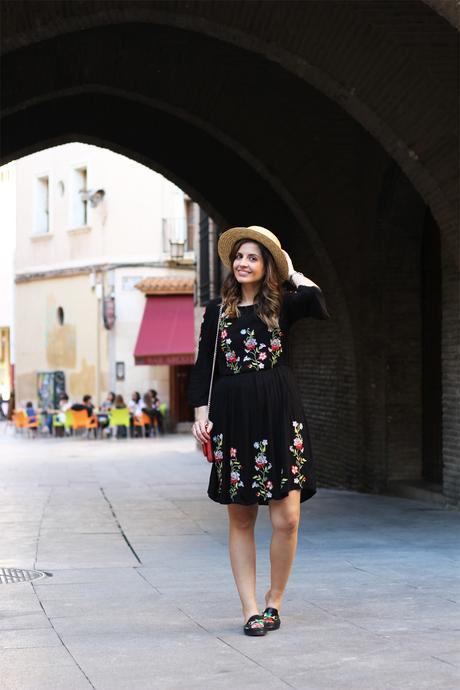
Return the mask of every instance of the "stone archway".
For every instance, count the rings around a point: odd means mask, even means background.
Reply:
[[[4,161],[48,144],[77,138],[94,143],[101,142],[165,173],[190,192],[222,225],[256,221],[278,229],[287,247],[325,290],[337,321],[328,325],[331,341],[345,353],[336,375],[344,385],[334,398],[338,414],[345,409],[353,416],[344,425],[344,434],[324,450],[324,457],[338,457],[345,447],[355,459],[342,477],[347,485],[362,486],[362,466],[383,464],[382,449],[371,423],[381,404],[370,396],[371,411],[365,407],[357,382],[357,361],[373,353],[358,324],[376,294],[362,289],[368,284],[369,241],[382,181],[391,157],[396,161],[435,217],[440,228],[443,270],[443,348],[445,461],[451,464],[458,449],[458,397],[454,383],[459,364],[454,344],[458,342],[458,247],[456,181],[456,51],[459,40],[446,4],[439,1],[329,2],[325,13],[323,3],[167,2],[114,2],[5,2],[4,70],[22,76],[21,80],[8,79],[3,115],[8,141],[3,150]],[[327,438],[334,436],[334,413],[324,428]],[[447,494],[456,496],[453,470]]]

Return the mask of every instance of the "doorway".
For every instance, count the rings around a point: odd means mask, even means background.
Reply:
[[[173,365],[170,369],[170,419],[172,430],[182,431],[179,425],[184,423],[188,425],[194,420],[194,410],[188,403],[187,397],[192,365]]]

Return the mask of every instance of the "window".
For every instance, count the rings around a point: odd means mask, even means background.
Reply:
[[[195,220],[195,213],[194,202],[190,199],[185,199],[186,226],[187,240],[187,250],[190,251],[194,249]]]
[[[80,167],[74,169],[72,173],[72,190],[70,226],[73,228],[83,227],[88,225],[88,202],[85,192],[87,192],[87,171],[86,167]]]
[[[35,209],[34,232],[37,234],[49,233],[49,180],[48,176],[41,176],[36,179],[35,194]]]

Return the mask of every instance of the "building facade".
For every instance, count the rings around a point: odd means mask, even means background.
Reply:
[[[14,353],[13,349],[14,337],[14,254],[15,232],[15,205],[14,200],[15,178],[15,167],[13,163],[0,168],[0,206],[2,217],[2,245],[0,255],[0,399],[1,408],[0,415],[7,414],[9,400],[12,393]]]
[[[294,336],[293,359],[310,423],[321,485],[368,491],[425,491],[443,501],[458,504],[460,497],[460,283],[458,100],[459,87],[458,38],[460,19],[457,3],[444,0],[365,2],[290,2],[252,3],[235,0],[230,13],[226,2],[151,3],[36,3],[32,14],[23,3],[10,3],[4,19],[5,77],[10,85],[2,100],[4,134],[1,160],[5,162],[67,140],[70,132],[79,132],[84,141],[110,147],[164,173],[197,200],[222,227],[255,223],[274,229],[297,266],[323,288],[332,318],[320,328],[302,323]],[[157,66],[148,79],[138,78],[148,64]],[[114,48],[123,46],[123,58],[113,62]]]
[[[90,393],[99,404],[110,390],[120,394],[128,401],[133,391],[157,390],[160,400],[170,406],[172,398],[176,399],[177,378],[183,379],[194,360],[194,292],[196,263],[195,258],[200,208],[176,186],[154,171],[109,150],[85,144],[73,143],[56,147],[22,158],[15,163],[16,181],[17,244],[15,262],[15,282],[17,346],[16,353],[16,394],[18,405],[30,399],[40,404],[45,388],[55,396],[65,388],[72,401]],[[164,292],[165,281],[169,286],[167,291],[172,299],[182,294],[188,295],[188,308],[192,314],[192,325],[182,363],[178,365],[164,352],[163,357],[135,358],[134,354],[147,301]],[[174,423],[189,421],[194,413],[176,401],[171,417]],[[147,279],[156,280],[153,293],[135,287]]]

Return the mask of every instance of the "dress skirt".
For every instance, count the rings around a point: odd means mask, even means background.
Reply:
[[[208,495],[212,500],[222,504],[268,505],[269,499],[284,499],[292,489],[299,490],[301,503],[316,494],[316,480],[307,420],[304,411],[298,386],[292,371],[287,365],[280,364],[272,368],[259,371],[248,371],[243,374],[218,377],[214,383],[209,417],[213,423],[211,435],[214,458],[209,481]]]

